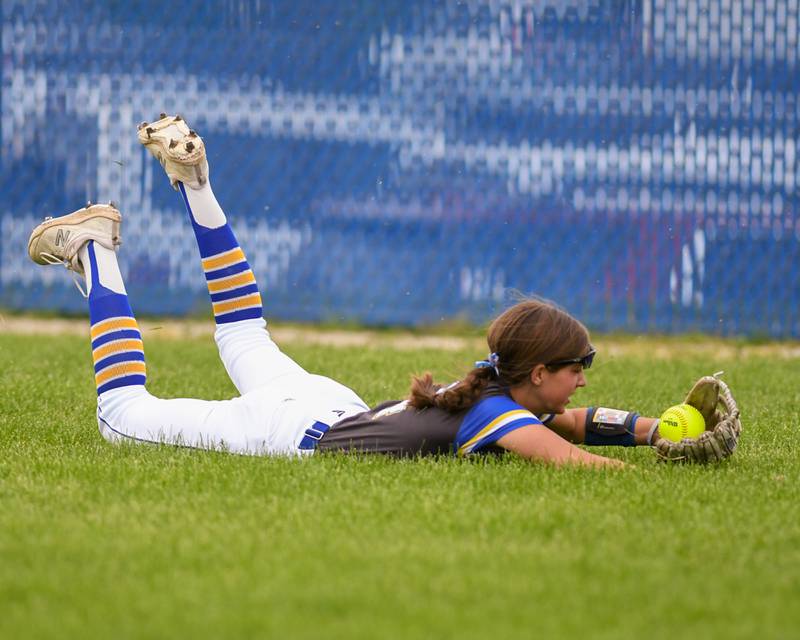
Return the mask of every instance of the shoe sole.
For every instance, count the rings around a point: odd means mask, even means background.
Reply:
[[[39,240],[46,231],[53,227],[65,225],[77,225],[87,220],[100,217],[107,218],[118,224],[121,224],[121,214],[117,209],[110,205],[95,204],[66,215],[48,220],[38,225],[33,231],[29,239],[28,248],[28,252],[31,259],[38,264],[45,264],[34,259],[31,249],[35,242]],[[119,242],[119,233],[112,240],[116,246]]]
[[[190,129],[186,123],[181,117],[177,116],[166,116],[153,123],[143,123],[139,126],[138,135],[139,142],[153,152],[163,166],[166,158],[181,165],[193,167],[201,164],[206,155],[203,140],[197,133]],[[168,139],[162,132],[170,126],[176,127],[180,137]]]

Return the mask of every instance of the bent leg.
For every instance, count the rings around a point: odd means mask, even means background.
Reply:
[[[146,370],[142,339],[130,306],[114,252],[91,241],[78,252],[87,277],[93,357],[98,395],[97,423],[103,436],[110,441],[129,441],[163,443],[209,449],[224,449],[238,453],[264,454],[271,452],[271,418],[282,399],[274,394],[252,394],[247,397],[224,401],[210,401],[187,399],[158,399],[145,390]],[[298,425],[290,425],[296,432]]]
[[[260,293],[254,275],[226,217],[215,197],[208,179],[209,173],[203,140],[179,117],[164,116],[157,122],[141,126],[138,139],[162,164],[172,184],[181,194],[195,234],[217,327],[215,337],[224,366],[234,384],[243,395],[253,390],[271,386],[283,378],[293,378],[301,388],[314,380],[298,364],[281,352],[266,330]],[[353,391],[343,387],[342,399],[349,403]]]
[[[217,327],[215,336],[221,359],[233,383],[242,394],[266,385],[287,374],[306,373],[301,367],[281,351],[271,338],[266,328],[259,290],[253,273],[213,192],[209,181],[200,188],[194,189],[178,183],[196,237]]]
[[[113,389],[124,387],[138,387],[143,389],[146,381],[146,368],[142,338],[129,303],[116,258],[115,252],[90,240],[78,251],[79,259],[85,270],[90,316],[92,348],[96,383],[98,395]]]
[[[310,425],[314,424],[318,410],[333,412],[333,404],[340,405],[339,396],[317,407],[299,399],[292,388],[261,387],[239,398],[227,401],[177,400],[159,400],[145,390],[146,368],[142,337],[129,302],[114,250],[119,244],[120,213],[111,205],[92,205],[61,217],[47,219],[32,231],[28,244],[28,253],[33,261],[41,265],[63,264],[76,273],[85,275],[91,327],[91,342],[98,402],[97,417],[101,432],[109,439],[158,442],[259,454],[310,452],[300,446]],[[308,374],[289,360],[287,370],[300,372],[283,376],[309,378]],[[251,317],[237,321],[252,325],[255,321],[263,334],[263,320]],[[299,384],[299,390],[307,390],[306,384]]]
[[[291,374],[300,375],[309,375],[302,367],[281,351],[277,345],[271,338],[266,328],[266,322],[262,319],[246,320],[231,324],[218,326],[215,333],[215,338],[222,361],[229,376],[238,390],[243,394],[258,388],[272,384],[278,379]]]
[[[243,397],[221,401],[210,401],[191,399],[162,399],[152,396],[142,387],[127,387],[108,391],[99,396],[97,418],[101,434],[111,442],[139,442],[169,444],[211,450],[222,450],[239,454],[262,455],[273,453],[292,453],[288,447],[285,451],[275,451],[271,416],[280,404],[277,398],[263,397]]]

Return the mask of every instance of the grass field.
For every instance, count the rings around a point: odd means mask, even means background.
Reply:
[[[800,460],[797,443],[800,414],[799,359],[739,348],[736,343],[643,339],[630,349],[603,349],[574,403],[633,408],[651,416],[679,400],[697,376],[722,369],[743,410],[744,433],[740,449],[730,462],[712,469],[659,465],[648,448],[604,450],[637,466],[625,471],[554,469],[506,457],[494,460],[394,460],[377,457],[318,456],[302,461],[244,457],[164,447],[111,446],[99,437],[94,419],[95,396],[87,337],[0,335],[3,378],[0,425],[0,638],[276,637],[281,638],[672,638],[791,638],[800,630]],[[349,348],[291,342],[283,348],[306,367],[337,378],[358,390],[369,403],[404,395],[410,372],[428,369],[449,380],[484,352],[470,349]],[[151,339],[146,338],[150,390],[160,396],[230,397],[234,393],[209,338]]]

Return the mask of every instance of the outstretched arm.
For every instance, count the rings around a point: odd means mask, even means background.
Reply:
[[[545,425],[570,442],[577,444],[603,444],[614,445],[623,443],[614,441],[610,435],[607,442],[598,441],[602,436],[595,437],[588,443],[586,436],[587,416],[588,408],[575,408],[556,415]],[[635,416],[635,420],[630,420],[633,424],[627,426],[628,432],[632,437],[628,444],[637,446],[650,444],[658,439],[657,430],[654,435],[651,431],[657,419],[649,417]],[[592,417],[595,425],[594,434],[603,433],[602,428],[597,428],[599,418],[604,417],[596,412]],[[616,411],[620,420],[620,431],[624,425],[624,419],[628,417],[628,412]],[[614,430],[606,429],[606,433]]]
[[[603,457],[580,449],[546,427],[541,425],[529,425],[515,430],[498,439],[496,444],[527,459],[553,463],[558,466],[566,465],[626,467],[622,461]]]

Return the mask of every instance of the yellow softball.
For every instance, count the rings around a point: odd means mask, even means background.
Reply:
[[[685,438],[696,438],[704,432],[705,428],[705,422],[701,413],[693,406],[686,404],[679,404],[669,408],[661,415],[658,428],[660,436],[671,441],[677,442]]]

